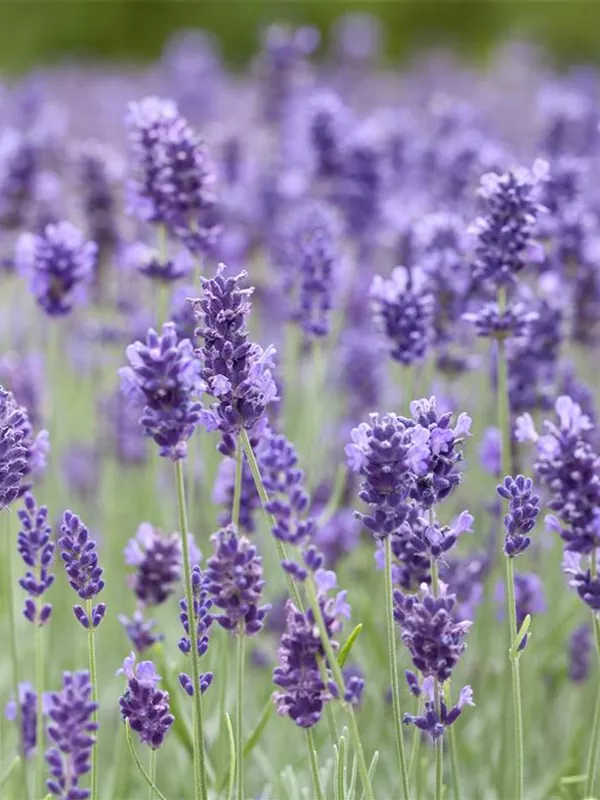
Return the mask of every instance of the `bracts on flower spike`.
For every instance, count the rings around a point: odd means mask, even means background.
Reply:
[[[100,593],[104,587],[103,570],[98,561],[97,544],[90,536],[88,529],[76,515],[67,510],[64,514],[61,529],[61,535],[58,541],[61,558],[64,564],[70,585],[82,600],[90,601]],[[94,629],[98,627],[104,617],[107,604],[100,602],[91,609],[91,616],[79,604],[73,607],[74,614],[81,625],[87,629]]]
[[[158,749],[163,743],[166,735],[174,722],[174,718],[170,711],[168,692],[156,689],[161,677],[157,674],[153,663],[149,661],[143,661],[136,665],[135,653],[131,653],[129,657],[125,659],[123,667],[117,672],[124,674],[127,679],[127,687],[125,692],[119,699],[120,710],[122,719],[128,721],[131,729],[137,732],[141,741],[153,749]]]
[[[18,511],[18,515],[21,526],[17,541],[18,551],[29,570],[24,577],[19,580],[20,587],[28,593],[23,612],[27,620],[34,624],[43,625],[49,621],[52,611],[52,604],[44,603],[40,609],[38,602],[54,582],[54,576],[49,572],[54,556],[55,544],[51,540],[52,529],[47,520],[49,512],[45,506],[38,507],[32,494],[26,494],[24,500],[24,508]]]
[[[199,657],[205,656],[209,645],[209,630],[213,621],[213,617],[210,612],[212,602],[208,595],[206,575],[202,573],[199,566],[195,565],[192,570],[192,587],[194,599],[193,604],[193,622],[195,622],[197,635],[197,652]],[[190,625],[190,618],[187,601],[183,598],[180,602],[180,619],[185,634],[178,642],[179,649],[186,655],[191,654]],[[185,692],[190,696],[194,696],[195,690],[194,684],[188,673],[181,673],[179,677],[180,683]],[[212,683],[213,675],[210,671],[199,676],[199,687],[202,695]]]

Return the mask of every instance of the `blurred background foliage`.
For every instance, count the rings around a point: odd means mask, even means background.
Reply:
[[[532,0],[391,0],[387,2],[348,2],[344,0],[270,0],[190,0],[183,2],[167,0],[3,0],[0,4],[0,68],[5,72],[17,72],[70,57],[118,59],[151,59],[157,57],[170,33],[182,28],[201,27],[214,32],[220,38],[225,58],[233,64],[243,64],[257,47],[257,29],[270,21],[316,24],[325,34],[335,18],[347,11],[370,11],[382,20],[385,30],[388,58],[406,57],[424,45],[453,45],[466,55],[483,56],[495,42],[513,35],[529,38],[544,45],[559,62],[600,61],[600,3],[596,0],[556,0],[548,2]]]

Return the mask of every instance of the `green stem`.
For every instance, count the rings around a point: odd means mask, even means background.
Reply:
[[[325,797],[321,783],[320,775],[312,728],[306,728],[305,731],[312,779],[316,800],[325,800]]]
[[[243,746],[243,708],[244,686],[244,667],[245,645],[245,637],[243,629],[239,629],[237,637],[237,676],[236,683],[237,687],[236,708],[235,743],[236,757],[236,778],[237,796],[238,800],[244,800],[244,769]]]
[[[36,773],[35,789],[36,796],[43,797],[44,789],[44,733],[42,704],[44,684],[44,660],[42,634],[42,629],[40,625],[36,623],[35,628],[35,654],[36,696]]]
[[[131,733],[129,723],[125,721],[126,734],[126,738],[129,749],[133,759],[141,775],[151,789],[159,800],[166,800],[166,797],[162,794],[144,768],[135,749],[135,747],[131,737]]]
[[[154,800],[155,796],[155,792],[154,790],[156,782],[156,761],[157,751],[152,747],[150,751],[149,775],[150,779],[149,790],[149,795],[148,793],[149,800]]]
[[[95,645],[95,628],[93,628],[91,623],[93,606],[91,598],[86,601],[86,611],[90,626],[88,629],[88,640],[89,662],[90,678],[92,690],[92,702],[98,704],[98,688],[96,658]],[[91,776],[90,780],[91,794],[91,800],[97,800],[98,796],[98,767],[97,763],[98,745],[98,731],[95,735],[96,740],[91,755]],[[98,721],[98,708],[94,713],[93,719],[95,723]]]
[[[236,468],[235,475],[234,492],[232,510],[232,523],[237,530],[239,526],[241,498],[242,471],[243,467],[243,450],[238,441],[236,449]]]
[[[448,730],[449,749],[451,772],[451,779],[452,793],[454,800],[461,800],[460,772],[459,771],[455,735],[454,726],[450,726]],[[445,701],[447,708],[451,708],[450,687],[450,680],[445,685]]]
[[[205,766],[203,714],[200,687],[200,679],[199,658],[197,648],[197,628],[194,610],[194,598],[192,584],[192,574],[189,549],[187,515],[186,510],[184,477],[182,460],[176,460],[175,465],[175,472],[180,533],[181,538],[185,593],[188,612],[188,623],[191,648],[192,680],[194,689],[193,703],[194,775],[194,800],[207,800],[206,770]]]
[[[516,767],[516,779],[515,794],[516,800],[523,800],[524,794],[524,765],[523,742],[523,731],[519,655],[517,651],[510,655],[513,699],[514,725]],[[517,638],[516,612],[514,582],[513,559],[506,557],[507,614],[509,619],[510,646]]]
[[[588,759],[585,798],[591,798],[594,794],[594,787],[597,769],[597,765],[598,749],[600,737],[600,678],[599,682],[595,706]],[[593,613],[593,622],[596,646],[599,662],[600,665],[600,621],[595,613]],[[590,569],[592,576],[597,576],[596,550],[594,551],[590,559]]]
[[[443,737],[439,736],[435,741],[435,800],[442,800],[443,792]],[[438,567],[436,557],[431,557],[431,577],[432,593],[434,597],[438,596],[440,591]],[[437,676],[434,680],[434,703],[438,719],[441,719],[441,708],[440,685]],[[429,516],[431,525],[434,521],[433,510],[430,509]]]
[[[7,613],[9,628],[10,653],[12,672],[12,687],[15,700],[15,719],[19,764],[20,782],[19,791],[23,792],[23,797],[27,796],[27,780],[26,763],[24,754],[21,721],[22,716],[19,695],[19,665],[16,628],[14,612],[12,566],[13,568],[12,540],[11,536],[9,510],[0,511],[1,532],[0,534],[4,540],[6,572],[6,591]]]
[[[402,713],[400,701],[400,692],[397,665],[396,636],[393,614],[392,554],[391,547],[391,537],[388,536],[385,541],[385,570],[386,616],[389,664],[392,693],[394,724],[397,756],[404,797],[408,798],[410,794],[410,788],[402,728]]]

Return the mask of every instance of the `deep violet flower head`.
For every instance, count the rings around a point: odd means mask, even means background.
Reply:
[[[520,441],[533,441],[537,447],[534,469],[538,481],[550,494],[549,508],[557,515],[547,517],[547,526],[560,534],[567,550],[589,555],[600,542],[600,460],[587,438],[593,426],[590,420],[570,397],[561,396],[556,400],[555,407],[558,418],[557,422],[544,421],[544,433],[539,436],[529,414],[522,415],[517,419],[515,436]]]
[[[523,167],[516,167],[502,174],[488,173],[482,176],[478,194],[483,203],[483,214],[475,220],[469,231],[475,236],[475,260],[473,266],[473,276],[476,281],[489,283],[495,288],[510,286],[515,282],[517,274],[529,264],[539,262],[543,256],[541,245],[534,240],[535,227],[539,215],[545,210],[539,201],[542,186],[549,172],[548,163],[537,159],[531,171]]]
[[[120,710],[122,719],[128,722],[132,730],[137,732],[141,741],[153,749],[158,749],[163,743],[165,738],[175,719],[170,711],[169,702],[169,693],[158,689],[157,686],[161,678],[156,672],[154,664],[150,661],[144,661],[136,664],[136,655],[132,652],[125,660],[122,668],[117,672],[124,674],[127,679],[127,686],[125,692],[119,699]]]
[[[53,609],[50,603],[44,603],[40,606],[38,601],[54,583],[54,575],[49,572],[54,558],[55,543],[51,540],[52,529],[48,522],[48,509],[44,506],[38,507],[33,495],[27,493],[24,498],[24,507],[18,511],[20,526],[17,542],[18,551],[28,569],[24,577],[19,580],[20,587],[28,594],[24,607],[24,615],[29,622],[43,626],[50,618]]]
[[[156,627],[156,622],[151,619],[145,620],[143,613],[140,609],[136,609],[130,618],[122,614],[118,615],[118,619],[135,651],[141,654],[152,647],[157,643],[164,639],[164,635],[155,633],[153,629]]]
[[[235,488],[235,481],[236,463],[234,458],[225,456],[219,465],[214,485],[212,498],[215,504],[221,506],[225,509],[219,517],[219,524],[225,526],[230,522]],[[243,454],[239,517],[239,528],[248,533],[252,533],[256,530],[255,513],[261,506],[260,500],[248,462]]]
[[[18,718],[20,723],[22,748],[26,759],[31,758],[35,751],[37,742],[37,696],[35,691],[29,683],[25,682],[21,682],[18,686],[19,698],[19,707],[17,713],[17,705],[13,696],[5,706],[5,716],[7,720],[14,721]],[[42,713],[46,714],[46,708],[43,706]]]
[[[166,225],[170,233],[195,253],[211,247],[219,232],[216,210],[216,203],[212,189],[213,175],[204,143],[194,132],[173,101],[151,96],[129,105],[126,119],[132,156],[131,164],[132,176],[128,186],[129,210],[144,221]]]
[[[239,537],[234,525],[230,525],[215,534],[212,539],[215,554],[207,560],[205,573],[208,591],[213,599],[213,607],[219,610],[219,614],[213,613],[214,619],[225,629],[241,635],[254,636],[262,629],[269,605],[260,605],[264,585],[262,559],[246,537]]]
[[[29,280],[31,291],[42,309],[50,316],[65,316],[83,299],[85,286],[91,282],[95,269],[97,253],[97,244],[86,240],[84,234],[66,220],[55,224],[49,224],[41,235],[26,233],[21,235],[17,243],[16,262],[19,272]]]
[[[47,734],[53,746],[46,751],[45,757],[49,768],[50,778],[47,782],[48,791],[62,800],[86,800],[90,795],[90,790],[79,786],[80,779],[90,771],[92,750],[96,742],[96,732],[99,724],[92,719],[99,705],[92,701],[92,687],[87,670],[74,673],[64,672],[62,690],[49,695]]]
[[[425,274],[418,270],[408,270],[404,267],[396,267],[388,280],[378,275],[374,277],[370,290],[371,305],[374,324],[386,344],[391,358],[406,366],[422,362],[434,338],[435,299],[428,286]]]
[[[583,624],[575,629],[569,638],[568,655],[568,675],[570,680],[576,683],[581,683],[587,680],[590,670],[591,659],[593,647],[593,640],[591,628],[588,624]]]
[[[187,339],[179,342],[174,323],[165,323],[162,329],[162,335],[157,334],[152,328],[148,332],[145,344],[139,341],[126,348],[130,366],[119,369],[123,391],[134,403],[144,408],[140,423],[147,435],[159,445],[159,454],[173,461],[185,458],[187,451],[187,443],[202,415],[202,405],[194,399],[206,388],[200,376],[201,364],[194,354],[191,344]]]
[[[25,417],[24,410],[17,406],[12,395],[0,386],[0,511],[11,505],[19,496],[24,479],[29,472],[28,461],[28,451],[26,446],[24,425],[28,423]]]
[[[179,533],[166,534],[148,522],[142,522],[134,538],[130,539],[124,551],[126,565],[136,566],[136,573],[129,578],[128,583],[138,599],[145,606],[154,606],[163,603],[174,591],[181,577],[182,565],[182,551]]]
[[[384,539],[399,529],[406,518],[409,510],[409,497],[415,483],[415,476],[427,472],[427,460],[431,454],[428,446],[429,430],[394,414],[372,414],[368,423],[364,422],[351,431],[352,442],[345,447],[349,467],[363,477],[358,497],[371,507],[369,514],[355,513],[375,538]]]
[[[158,251],[141,242],[138,242],[129,246],[124,256],[125,263],[149,279],[164,284],[169,284],[189,276],[193,268],[193,258],[187,250],[182,249],[170,258],[162,257]]]
[[[598,558],[597,553],[592,557],[596,558],[596,574],[592,574],[589,564],[584,564],[580,553],[571,551],[566,547],[563,562],[563,571],[567,577],[569,586],[575,590],[583,602],[597,615],[600,611],[600,577],[598,577]]]
[[[219,428],[223,433],[234,433],[243,428],[250,429],[259,421],[269,404],[277,398],[277,389],[271,372],[275,350],[271,345],[265,351],[260,345],[250,342],[245,318],[251,313],[250,296],[253,288],[241,289],[238,284],[247,276],[245,272],[230,278],[224,276],[225,266],[220,264],[213,279],[202,278],[203,297],[192,301],[200,326],[197,334],[204,340],[199,352],[203,363],[201,375],[206,384],[208,393],[216,398],[216,402],[203,415],[202,419],[208,430]]]
[[[213,616],[210,612],[212,605],[207,586],[208,582],[206,575],[197,564],[192,567],[192,587],[194,599],[193,604],[193,620],[196,624],[197,642],[197,652],[200,657],[206,654],[209,646],[209,631],[213,621]],[[191,652],[190,625],[190,619],[186,598],[180,600],[180,620],[185,633],[178,642],[179,649],[187,656]],[[190,676],[185,673],[180,673],[179,678],[181,686],[189,696],[193,696],[195,689],[194,684]],[[213,679],[213,673],[208,672],[200,674],[199,681],[199,688],[202,695],[209,688]]]
[[[420,686],[416,675],[408,669],[405,674],[408,687],[413,695],[424,698],[424,711],[419,715],[404,714],[403,719],[404,724],[412,724],[428,734],[434,740],[442,736],[446,728],[453,724],[459,717],[465,705],[475,706],[471,686],[466,686],[461,689],[456,705],[448,709],[443,696],[440,700],[440,707],[439,712],[435,709],[434,694],[434,679],[431,675],[425,678]]]
[[[87,528],[77,516],[67,509],[63,516],[58,543],[61,558],[64,564],[70,586],[82,600],[88,601],[95,597],[103,590],[105,583],[102,577],[103,570],[99,563],[96,541],[92,539]],[[104,617],[106,609],[105,603],[99,603],[92,608],[91,619],[81,605],[74,605],[73,610],[76,618],[84,628],[97,628]]]
[[[509,509],[504,518],[505,535],[504,546],[504,552],[507,557],[511,558],[521,554],[527,549],[531,542],[529,534],[535,525],[539,512],[539,497],[533,493],[533,485],[531,479],[519,474],[515,479],[507,475],[502,483],[497,488],[498,495],[509,502]]]
[[[456,597],[443,591],[436,597],[424,586],[420,595],[406,595],[400,590],[394,590],[394,617],[400,627],[402,640],[409,651],[414,665],[425,677],[432,676],[443,682],[449,678],[466,646],[464,638],[472,624],[468,619],[458,622],[453,615]]]

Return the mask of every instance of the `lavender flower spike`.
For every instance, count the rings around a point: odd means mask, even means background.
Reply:
[[[24,508],[18,511],[18,515],[21,525],[17,541],[18,552],[29,569],[24,577],[19,580],[20,586],[28,593],[23,612],[27,620],[33,624],[44,625],[50,618],[53,609],[50,603],[45,603],[39,609],[38,601],[52,585],[55,577],[48,572],[53,560],[55,545],[51,540],[52,529],[48,522],[48,509],[44,506],[38,507],[32,494],[26,494],[24,500]]]
[[[424,696],[424,712],[420,715],[404,714],[403,720],[404,724],[413,724],[421,730],[429,734],[432,740],[439,738],[444,733],[445,729],[453,724],[459,717],[465,705],[474,706],[473,694],[470,686],[466,686],[461,689],[456,705],[448,709],[444,700],[440,699],[440,707],[439,714],[435,707],[434,696],[434,679],[430,676],[424,679],[423,684],[419,687],[417,677],[412,672],[407,670],[406,675],[407,683],[412,693],[417,697]]]
[[[497,493],[504,499],[509,501],[509,512],[504,518],[504,525],[506,530],[504,546],[504,552],[507,557],[511,558],[521,554],[527,549],[531,541],[529,533],[535,525],[539,510],[539,497],[532,492],[532,480],[519,474],[515,480],[509,476],[505,477],[504,482],[497,487]]]
[[[125,549],[125,559],[127,564],[137,567],[137,571],[128,582],[140,602],[147,606],[161,605],[171,595],[181,577],[182,567],[182,551],[179,533],[167,535],[147,522],[142,522],[139,527],[136,537],[130,540]]]
[[[0,386],[0,511],[8,507],[20,494],[22,481],[29,471],[28,460],[29,453],[26,447],[24,425],[25,421],[23,411],[16,406],[13,396]]]
[[[119,698],[119,702],[122,719],[128,721],[131,728],[139,734],[141,741],[153,749],[157,749],[163,744],[165,736],[175,720],[169,709],[169,692],[157,690],[157,685],[161,678],[156,672],[154,665],[151,661],[143,661],[136,665],[135,653],[125,659],[123,668],[118,671],[126,676],[128,682],[124,695]]]
[[[87,671],[73,673],[64,673],[62,691],[50,695],[48,713],[50,720],[47,730],[48,737],[54,745],[46,753],[46,760],[49,766],[50,778],[47,782],[49,792],[62,800],[85,800],[91,795],[90,790],[79,787],[80,779],[91,770],[90,761],[93,747],[96,741],[95,734],[99,725],[92,720],[98,705],[92,701],[92,685]]]
[[[35,752],[37,741],[37,696],[30,684],[26,682],[21,682],[18,687],[19,695],[18,701],[19,705],[19,711],[17,715],[17,704],[14,697],[7,703],[5,710],[5,718],[13,722],[18,717],[21,727],[22,748],[25,758],[30,758]]]
[[[87,528],[75,514],[68,510],[64,512],[61,533],[58,543],[61,553],[61,558],[65,566],[69,583],[82,600],[90,601],[101,592],[105,584],[102,576],[103,570],[98,561],[97,544],[90,536]],[[99,603],[91,609],[91,616],[78,604],[72,608],[77,619],[84,628],[98,628],[105,614],[106,608],[105,603]]]
[[[213,617],[210,612],[212,601],[208,595],[207,578],[198,565],[194,565],[192,572],[192,584],[193,598],[192,621],[196,624],[197,642],[197,652],[200,657],[206,654],[209,646],[209,631],[213,621]],[[180,619],[185,635],[179,640],[178,645],[182,653],[189,655],[191,651],[190,622],[190,616],[187,601],[183,598],[180,602]],[[179,677],[180,683],[185,692],[190,696],[194,696],[196,688],[188,673],[181,673]],[[213,679],[213,673],[209,672],[199,675],[199,688],[202,695],[209,688]]]

